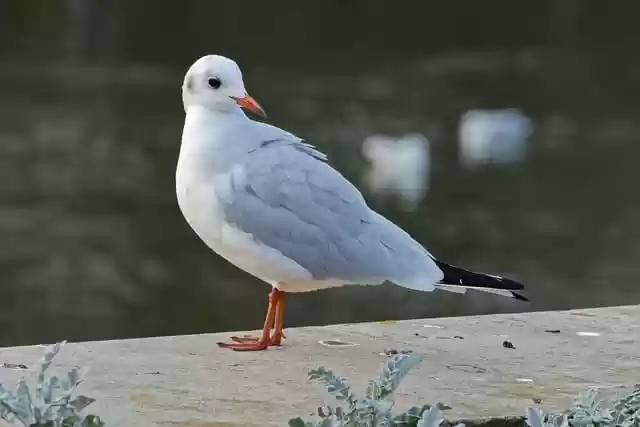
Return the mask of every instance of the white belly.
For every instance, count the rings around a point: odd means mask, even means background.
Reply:
[[[230,189],[231,173],[215,175],[206,179],[198,177],[188,169],[178,167],[176,178],[176,192],[179,206],[187,222],[199,237],[215,252],[239,268],[272,285],[289,292],[303,292],[342,285],[341,281],[314,280],[308,271],[279,251],[257,241],[249,234],[226,222],[220,205],[222,193]]]

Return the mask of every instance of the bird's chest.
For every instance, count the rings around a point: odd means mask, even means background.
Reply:
[[[178,203],[185,219],[198,236],[212,249],[224,258],[237,265],[253,251],[256,245],[251,236],[238,230],[234,225],[227,222],[222,204],[231,202],[233,196],[232,186],[234,181],[242,180],[238,168],[233,168],[229,171],[222,173],[198,173],[197,168],[183,168],[179,167],[176,176],[176,188]]]
[[[176,175],[176,191],[178,204],[185,219],[190,226],[206,244],[216,250],[223,244],[222,235],[225,222],[218,187],[226,182],[225,176],[212,174],[204,175],[190,168],[179,166]]]
[[[206,177],[196,175],[193,168],[179,169],[176,175],[176,187],[178,203],[185,219],[198,236],[214,251],[233,264],[251,274],[269,283],[286,283],[311,279],[309,272],[276,250],[255,240],[252,235],[239,229],[233,224],[226,221],[222,203],[228,203],[233,197],[232,184],[242,182],[242,168],[233,169],[225,174],[211,175]]]

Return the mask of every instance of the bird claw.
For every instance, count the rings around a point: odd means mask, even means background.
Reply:
[[[230,339],[233,343],[218,343],[219,347],[225,348],[246,350],[245,346],[246,347],[254,347],[252,346],[261,347],[257,349],[265,348],[269,346],[282,346],[282,340],[286,338],[283,332],[277,333],[277,332],[272,334],[268,341],[265,343],[261,343],[261,338],[254,336],[249,335],[239,336],[231,336]]]
[[[270,345],[273,346],[281,346],[282,342],[282,339],[286,339],[286,338],[283,333],[274,333],[270,338]]]
[[[257,351],[266,350],[270,344],[266,341],[261,341],[259,340],[254,342],[238,342],[230,343],[218,342],[217,344],[219,347],[231,349],[235,351]]]
[[[230,338],[233,342],[238,343],[244,343],[257,342],[261,339],[258,337],[247,335],[243,335],[245,336],[231,336]]]
[[[284,292],[280,291],[274,287],[269,297],[269,304],[262,333],[257,337],[249,335],[237,336],[233,336],[229,339],[233,342],[225,343],[221,342],[217,343],[219,347],[231,349],[237,351],[255,351],[264,350],[271,346],[280,346],[284,337],[283,328]]]

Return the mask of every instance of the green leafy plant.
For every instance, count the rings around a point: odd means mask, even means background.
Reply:
[[[444,420],[440,405],[425,405],[421,407],[413,407],[404,413],[396,414],[392,412],[394,404],[394,394],[409,371],[422,360],[421,356],[405,353],[394,355],[384,364],[380,376],[376,379],[369,381],[363,397],[358,397],[344,378],[337,376],[334,372],[323,367],[312,369],[309,373],[309,378],[318,381],[327,387],[327,391],[333,395],[342,405],[334,407],[329,406],[318,408],[319,421],[305,421],[300,418],[290,419],[289,427],[385,427],[389,426],[416,427],[438,427]]]
[[[24,379],[19,380],[13,392],[0,383],[0,418],[11,423],[20,423],[27,427],[103,427],[104,423],[95,415],[83,415],[82,410],[95,401],[95,399],[81,395],[73,396],[77,388],[82,382],[82,376],[76,368],[70,370],[65,377],[45,376],[53,361],[60,351],[65,342],[63,341],[47,348],[39,366],[37,383],[32,390]]]
[[[526,416],[528,426],[533,427],[640,427],[640,385],[637,385],[632,391],[626,394],[619,394],[613,402],[609,403],[599,397],[599,393],[594,390],[581,394],[570,408],[566,412],[555,414],[546,414],[538,408],[528,408]]]

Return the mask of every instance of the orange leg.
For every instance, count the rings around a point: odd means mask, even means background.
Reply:
[[[219,347],[228,348],[238,351],[253,351],[264,350],[270,345],[272,345],[270,334],[271,328],[273,327],[276,320],[276,314],[278,310],[278,305],[282,298],[283,292],[274,287],[269,295],[269,304],[262,332],[260,337],[253,337],[249,336],[239,337],[231,337],[233,343],[218,343]]]
[[[286,338],[283,332],[284,318],[284,301],[285,295],[284,291],[278,290],[272,297],[270,294],[270,298],[273,298],[274,312],[274,331],[270,338],[269,345],[274,346],[280,346],[283,338]],[[231,340],[237,343],[256,343],[262,338],[248,335],[239,337],[237,336],[232,336]]]
[[[283,338],[285,338],[283,331],[284,320],[285,298],[285,294],[283,291],[279,291],[277,295],[277,302],[275,312],[274,327],[274,331],[270,339],[270,344],[273,346],[280,346]]]

